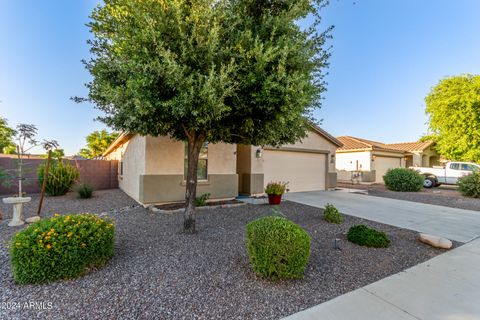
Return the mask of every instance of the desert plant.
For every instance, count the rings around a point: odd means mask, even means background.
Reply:
[[[462,195],[470,197],[479,198],[480,196],[480,172],[477,171],[470,175],[465,176],[458,179],[458,184],[459,190]]]
[[[75,189],[78,195],[78,197],[84,199],[91,198],[93,194],[94,189],[93,188],[90,184],[86,183],[79,183],[81,184],[77,185]]]
[[[246,227],[246,240],[248,256],[253,269],[257,274],[271,279],[278,279],[299,278],[303,277],[304,271],[310,256],[310,237],[306,231],[299,226],[285,218],[278,216],[266,216],[250,222]]]
[[[11,186],[11,180],[17,180],[18,184],[18,197],[23,197],[24,195],[23,187],[26,182],[25,177],[26,170],[24,161],[28,153],[31,149],[40,145],[46,150],[56,149],[59,143],[55,140],[44,140],[40,143],[35,139],[38,131],[37,127],[32,124],[18,124],[15,130],[10,131],[13,135],[15,143],[9,146],[10,152],[17,155],[16,168],[3,171],[5,174],[2,178],[6,180],[2,183],[6,186]],[[9,171],[13,171],[13,173],[9,173]]]
[[[70,189],[79,176],[79,172],[77,168],[73,166],[68,162],[58,161],[52,161],[49,171],[47,182],[45,187],[45,191],[48,195],[53,196],[57,196],[66,194]],[[45,165],[43,164],[38,166],[37,170],[38,180],[40,185],[42,185],[44,177],[45,169]]]
[[[196,202],[196,206],[199,207],[206,206],[207,204],[207,200],[210,198],[211,194],[209,193],[205,193],[198,197],[197,196],[195,200]]]
[[[265,193],[269,195],[282,195],[288,190],[287,188],[288,182],[277,182],[273,181],[268,183],[265,189]]]
[[[105,264],[114,252],[114,224],[107,219],[102,219],[94,215],[86,214],[78,215],[57,215],[51,218],[40,220],[14,235],[11,241],[10,250],[11,264],[14,278],[17,283],[43,283],[63,279],[75,278],[85,273],[90,268],[96,268]]]
[[[389,247],[390,243],[389,239],[385,233],[368,227],[364,225],[355,225],[350,228],[347,234],[348,241],[355,243],[362,246],[372,247],[379,248],[384,248]]]
[[[324,214],[324,218],[327,222],[339,224],[343,223],[343,217],[336,207],[335,206],[331,204],[327,204],[325,207]]]
[[[393,169],[389,169],[383,177],[386,186],[389,190],[406,192],[413,191],[415,192],[421,190],[425,177],[417,172],[411,169],[405,168],[395,168]]]

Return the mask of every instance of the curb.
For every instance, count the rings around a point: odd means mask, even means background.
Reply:
[[[242,206],[247,204],[243,202],[241,203],[231,204],[227,204],[210,206],[196,207],[196,210],[200,211],[207,210],[222,208],[228,208]],[[182,213],[185,209],[184,208],[172,210],[168,210],[160,209],[157,208],[153,205],[149,205],[147,209],[155,213],[168,214]]]

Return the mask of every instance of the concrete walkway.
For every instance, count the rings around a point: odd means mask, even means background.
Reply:
[[[359,319],[378,320],[388,319],[427,320],[480,320],[480,239],[475,239],[480,233],[480,212],[449,208],[398,200],[335,191],[327,192],[293,193],[285,197],[289,200],[318,207],[322,207],[328,202],[337,206],[341,212],[352,215],[388,224],[447,237],[451,239],[468,243],[460,247],[406,270],[316,306],[285,318],[289,320],[355,320]]]
[[[364,320],[402,319],[415,320],[480,320],[480,238],[469,243],[416,266],[321,304],[285,318],[289,320]]]
[[[323,208],[327,202],[335,205],[342,213],[395,226],[436,235],[461,242],[467,242],[480,236],[480,212],[476,211],[459,209],[400,200],[371,196],[350,192],[342,191],[326,191],[291,193],[285,195],[285,199],[312,206]]]

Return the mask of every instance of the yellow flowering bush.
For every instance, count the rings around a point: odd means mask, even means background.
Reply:
[[[17,283],[41,283],[53,281],[60,279],[68,279],[77,277],[83,274],[90,268],[97,268],[102,266],[114,255],[114,239],[115,229],[113,223],[107,219],[102,219],[95,215],[87,214],[77,214],[73,215],[56,215],[52,218],[40,220],[14,235],[11,241],[10,253],[13,275]]]

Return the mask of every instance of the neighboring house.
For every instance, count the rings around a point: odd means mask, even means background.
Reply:
[[[438,153],[433,149],[434,143],[433,141],[426,141],[422,142],[410,142],[402,143],[388,144],[389,147],[396,149],[405,151],[406,167],[416,166],[421,167],[427,167],[436,166],[440,165],[440,157]]]
[[[417,166],[429,166],[438,164],[439,156],[433,149],[433,141],[388,144],[349,136],[342,136],[336,138],[343,143],[343,147],[337,149],[336,162],[336,168],[338,175],[338,180],[350,180],[358,175],[359,181],[382,183],[384,174],[391,168]]]
[[[335,152],[341,144],[338,140],[320,128],[312,125],[312,132],[301,142],[276,148],[270,147],[260,147],[219,143],[215,144],[205,143],[200,155],[198,177],[197,195],[209,193],[213,199],[233,198],[240,194],[252,195],[263,194],[265,185],[271,181],[289,181],[289,191],[304,191],[323,190],[336,187]],[[184,200],[185,190],[186,147],[184,142],[174,140],[164,136],[156,137],[122,133],[102,155],[107,159],[119,160],[119,187],[134,199],[143,204],[180,201]]]

